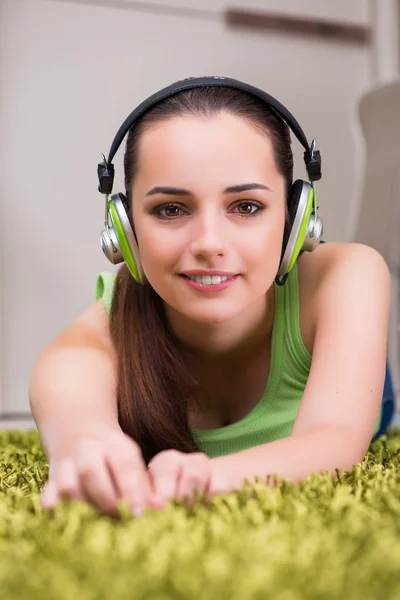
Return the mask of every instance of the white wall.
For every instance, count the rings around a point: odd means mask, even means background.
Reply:
[[[2,183],[0,201],[1,250],[0,265],[1,305],[0,412],[29,411],[27,392],[31,366],[38,352],[93,301],[95,280],[99,271],[113,269],[101,252],[99,238],[104,219],[104,197],[97,192],[97,164],[101,152],[107,153],[116,130],[135,105],[153,92],[175,80],[192,75],[221,74],[248,81],[274,95],[296,115],[308,138],[316,137],[323,156],[323,179],[317,185],[317,197],[328,240],[348,240],[349,218],[355,198],[361,167],[357,152],[361,142],[355,125],[357,99],[373,82],[373,47],[283,36],[279,33],[230,29],[223,23],[223,0],[154,0],[150,3],[125,0],[0,0],[0,153],[2,164]],[[256,0],[242,4],[252,7],[368,25],[372,14],[367,0],[347,1],[314,0],[285,2]],[[305,177],[301,146],[294,140],[297,177]],[[121,150],[116,161],[115,192],[122,186]]]

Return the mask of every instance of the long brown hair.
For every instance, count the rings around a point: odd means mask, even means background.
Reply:
[[[122,430],[140,445],[146,465],[160,450],[175,449],[186,453],[199,451],[188,422],[188,400],[194,396],[199,384],[192,378],[184,360],[180,342],[171,332],[165,315],[163,301],[150,284],[145,285],[137,284],[125,264],[117,272],[110,317],[111,333],[118,360],[118,377],[117,394],[119,423]],[[136,122],[128,133],[124,159],[125,187],[130,207],[130,220],[132,212],[132,201],[130,192],[138,166],[138,147],[141,135],[149,126],[176,116],[186,115],[213,116],[222,111],[227,111],[248,121],[271,140],[277,168],[284,179],[287,198],[292,184],[293,170],[293,160],[289,128],[265,103],[249,94],[236,89],[219,87],[194,88],[180,92],[158,103]]]

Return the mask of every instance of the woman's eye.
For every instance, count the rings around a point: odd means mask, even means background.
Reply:
[[[238,213],[244,216],[252,216],[263,210],[264,207],[260,204],[256,202],[252,201],[242,201],[235,207],[240,209],[244,209],[244,212],[240,212]],[[252,210],[252,209],[257,209],[253,211]]]
[[[178,211],[182,210],[181,208],[175,205],[164,205],[156,208],[153,212],[155,214],[161,218],[168,219],[172,219],[177,218],[178,214]]]

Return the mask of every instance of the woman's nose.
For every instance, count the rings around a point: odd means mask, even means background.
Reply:
[[[225,235],[224,226],[220,219],[214,215],[211,217],[206,215],[195,220],[191,234],[191,239],[190,248],[193,255],[200,255],[209,256],[223,254],[225,250]]]

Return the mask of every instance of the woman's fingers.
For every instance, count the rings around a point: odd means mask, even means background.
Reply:
[[[53,479],[49,479],[46,483],[42,492],[40,500],[41,505],[43,509],[53,508],[60,500],[57,488],[57,482]]]
[[[174,450],[167,450],[161,452],[154,457],[148,465],[148,469],[150,476],[150,480],[152,488],[153,496],[163,504],[175,496],[176,494],[178,480],[182,464],[185,459],[183,454]]]
[[[80,486],[78,476],[73,461],[69,458],[62,458],[57,464],[53,461],[49,470],[49,477],[43,490],[41,498],[41,504],[43,508],[53,508],[62,498],[69,499],[86,500]]]
[[[41,504],[43,508],[49,508],[53,507],[58,503],[60,499],[77,499],[85,501],[86,499],[81,489],[75,466],[70,458],[65,458],[56,463],[53,461],[49,470],[49,478],[42,493],[41,500]]]
[[[193,500],[195,496],[206,493],[211,475],[210,458],[203,453],[194,453],[188,454],[172,450],[162,451],[154,457],[147,469],[139,445],[126,435],[109,436],[104,443],[92,438],[83,438],[76,443],[71,456],[61,458],[51,462],[48,481],[41,499],[43,508],[54,506],[61,499],[77,499],[89,502],[111,516],[119,517],[118,504],[121,497],[125,498],[135,515],[140,515],[147,504],[155,508],[160,508],[168,501],[173,498]]]
[[[174,497],[181,499],[187,498],[191,503],[200,494],[207,493],[211,475],[211,464],[210,459],[205,453],[192,453],[188,454],[179,452],[174,450],[168,450],[160,453],[153,458],[148,467],[154,496],[159,499],[162,505],[167,501]]]
[[[176,496],[181,499],[187,498],[192,502],[198,494],[206,493],[211,474],[210,463],[209,457],[203,453],[194,453],[189,456],[187,461],[183,464],[177,488]]]
[[[194,453],[188,454],[172,450],[162,451],[153,458],[147,469],[139,445],[126,435],[108,438],[106,446],[102,446],[96,439],[84,438],[77,442],[72,456],[62,458],[57,461],[52,461],[48,480],[42,495],[41,502],[43,509],[55,506],[60,499],[77,499],[91,503],[110,516],[119,518],[118,503],[120,498],[124,497],[134,513],[139,516],[147,504],[155,508],[160,508],[168,501],[173,498],[193,500],[197,496],[208,492],[211,476],[211,462],[208,456],[203,453]]]
[[[84,439],[77,444],[75,451],[74,460],[79,478],[80,485],[85,496],[94,504],[104,512],[112,516],[118,516],[119,512],[117,507],[119,496],[118,491],[115,487],[105,461],[105,458],[99,450],[99,446],[96,440]]]
[[[57,483],[57,491],[60,497],[66,499],[76,499],[85,501],[85,496],[82,490],[75,464],[71,458],[64,458],[59,461],[54,478]]]
[[[68,452],[68,456],[62,453],[54,456],[50,463],[49,476],[41,498],[42,508],[54,507],[61,499],[77,499],[91,503],[104,512],[114,517],[119,517],[118,502],[121,497],[125,498],[135,514],[141,514],[145,505],[151,497],[151,489],[150,478],[139,445],[127,435],[118,433],[118,435],[109,435],[104,440],[100,439],[85,437],[74,441]]]
[[[134,513],[138,516],[141,514],[151,495],[150,479],[146,467],[140,448],[132,439],[125,437],[118,437],[107,448],[107,453],[106,460],[116,487],[120,495],[125,498]]]

